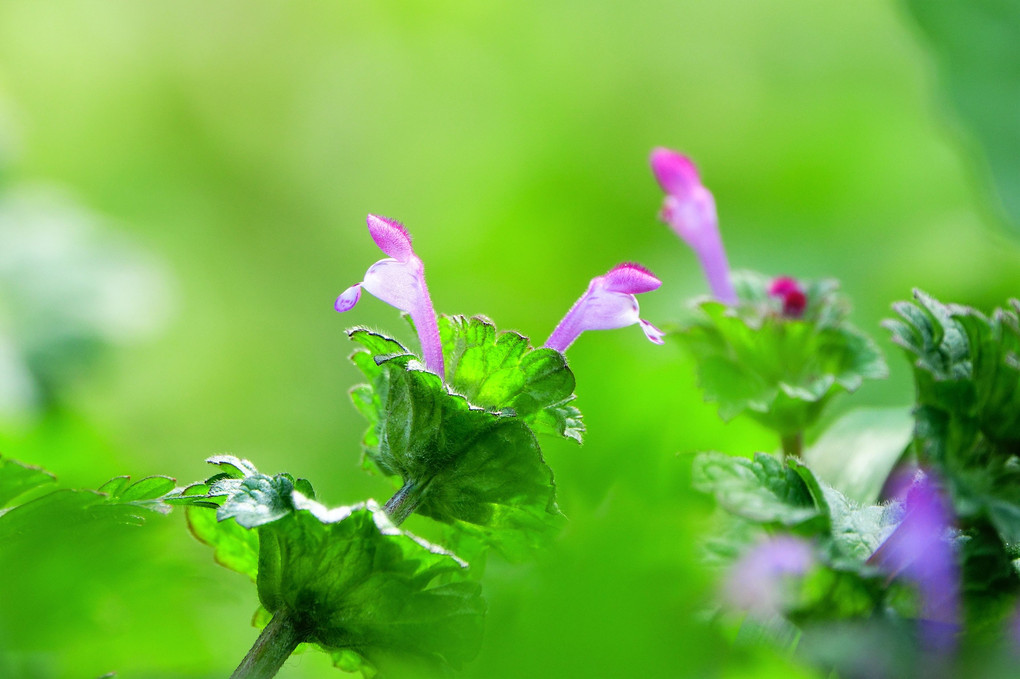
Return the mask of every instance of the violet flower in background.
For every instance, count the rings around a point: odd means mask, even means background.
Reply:
[[[781,614],[789,598],[788,578],[805,575],[815,563],[812,546],[805,540],[791,536],[777,536],[763,541],[742,556],[731,569],[725,583],[725,600],[735,608],[765,618]]]
[[[869,562],[884,570],[892,577],[900,577],[910,581],[917,587],[921,600],[922,641],[928,650],[941,653],[950,652],[955,648],[955,638],[960,622],[960,574],[955,552],[948,535],[953,522],[953,513],[949,502],[932,476],[918,470],[911,478],[898,479],[895,483],[901,490],[895,494],[903,499],[905,515],[901,523],[870,558]]]
[[[702,184],[694,163],[684,155],[665,148],[655,148],[651,155],[651,167],[659,184],[667,194],[659,217],[666,223],[694,250],[700,261],[713,295],[724,304],[731,305],[737,303],[737,296],[729,277],[729,267],[719,232],[716,208],[713,196]]]
[[[784,317],[795,319],[802,318],[807,304],[807,297],[798,281],[792,277],[782,276],[774,279],[768,290],[769,295],[781,299],[783,306],[782,312]]]
[[[341,313],[352,309],[360,299],[362,288],[383,301],[409,314],[419,335],[425,367],[445,379],[444,362],[436,317],[425,281],[423,262],[414,253],[409,234],[400,223],[371,213],[367,218],[368,229],[376,245],[390,257],[374,263],[366,273],[363,281],[345,290],[336,300],[335,309]]]
[[[626,263],[616,266],[604,275],[592,279],[585,293],[575,303],[557,326],[544,346],[564,353],[583,331],[621,328],[638,323],[650,341],[662,345],[664,333],[653,325],[639,317],[639,305],[634,295],[654,290],[661,286],[661,281],[650,272],[637,264]]]

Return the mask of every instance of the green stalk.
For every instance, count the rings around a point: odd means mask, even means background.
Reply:
[[[797,459],[801,458],[803,443],[803,435],[801,431],[796,433],[781,436],[781,443],[784,459],[792,457]]]
[[[424,488],[409,480],[387,501],[383,508],[395,525],[399,526],[412,514],[419,505],[424,495]]]
[[[229,679],[272,679],[296,648],[304,639],[304,633],[286,611],[279,611],[262,631],[255,643]]]

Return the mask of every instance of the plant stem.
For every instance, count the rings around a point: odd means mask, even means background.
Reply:
[[[800,459],[802,453],[803,441],[803,437],[802,432],[795,432],[797,433],[781,436],[781,443],[784,459],[790,457]]]
[[[420,503],[422,498],[422,489],[413,481],[409,480],[387,501],[383,508],[395,525],[399,526],[413,513]]]
[[[304,633],[296,624],[294,620],[285,610],[280,610],[262,631],[255,643],[229,679],[272,679],[299,644],[304,640]]]

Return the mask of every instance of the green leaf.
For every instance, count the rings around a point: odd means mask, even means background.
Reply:
[[[766,294],[770,279],[756,274],[744,273],[737,276],[738,304],[731,308],[716,301],[705,301],[699,307],[700,317],[675,335],[696,358],[699,381],[707,400],[719,402],[720,416],[727,420],[744,412],[782,435],[792,435],[803,431],[816,421],[826,403],[837,393],[855,391],[865,379],[883,378],[888,374],[884,359],[875,344],[844,321],[847,305],[836,292],[836,284],[830,280],[806,283],[808,303],[802,319],[783,318],[780,302]]]
[[[914,422],[909,408],[869,408],[853,410],[844,415],[826,429],[819,439],[804,452],[804,460],[824,481],[854,500],[866,504],[876,501],[885,482],[897,462],[903,455],[913,437]]]
[[[758,452],[753,460],[728,456],[720,453],[702,453],[695,458],[692,475],[693,484],[696,489],[714,496],[719,505],[734,515],[759,523],[790,527],[825,525],[825,516],[815,503],[808,488],[796,471],[788,467],[775,457]]]
[[[1020,8],[1014,0],[908,0],[906,5],[932,47],[939,78],[957,115],[980,145],[985,155],[993,184],[997,190],[1006,214],[1015,229],[1020,229],[1020,127],[1016,115],[1020,101],[1020,46]]]
[[[259,576],[260,592],[271,591],[274,598],[262,602],[270,611],[285,610],[300,616],[311,631],[308,640],[319,645],[350,670],[367,664],[381,669],[407,655],[433,665],[458,667],[476,655],[481,643],[483,608],[479,584],[463,579],[463,564],[447,553],[394,527],[380,508],[371,502],[337,510],[316,509],[309,502],[283,519],[263,526],[259,531],[262,541],[276,541],[271,553],[275,561],[263,559]],[[275,582],[263,584],[264,577],[275,577]]]
[[[492,411],[471,405],[463,395],[452,393],[435,374],[426,371],[408,354],[368,357],[366,352],[356,352],[353,358],[372,380],[371,386],[354,391],[355,403],[372,425],[364,440],[366,459],[384,474],[399,477],[420,514],[479,533],[513,557],[521,548],[534,544],[557,528],[561,516],[556,505],[552,470],[545,464],[538,444],[525,419],[505,410]],[[358,329],[350,336],[368,346],[382,346],[380,338]],[[516,403],[537,402],[534,394]]]
[[[512,410],[536,430],[560,435],[580,441],[584,430],[579,411],[567,403],[574,399],[575,379],[562,353],[551,349],[531,347],[528,338],[514,332],[498,332],[492,322],[482,317],[442,316],[438,321],[446,368],[446,381],[451,390],[466,397],[471,404],[493,411]]]
[[[397,528],[375,502],[329,509],[295,488],[311,488],[285,474],[266,476],[245,460],[228,464],[243,474],[241,478],[214,476],[209,482],[185,489],[181,501],[189,501],[188,518],[196,537],[215,548],[217,561],[256,580],[261,604],[270,615],[289,615],[306,634],[305,641],[319,645],[340,667],[372,674],[391,665],[411,663],[458,667],[476,654],[480,644],[484,607],[478,584],[467,580],[464,562],[442,549]],[[216,511],[201,502],[223,502]]]
[[[19,497],[31,491],[55,482],[55,476],[40,468],[24,464],[8,458],[0,458],[0,510]]]

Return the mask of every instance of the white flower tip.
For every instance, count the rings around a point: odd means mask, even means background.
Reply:
[[[410,235],[402,224],[394,220],[370,213],[367,217],[367,223],[370,234],[377,246],[390,257],[405,262],[414,255]]]
[[[336,299],[335,306],[335,310],[339,312],[346,312],[353,308],[359,300],[361,295],[361,284],[357,284],[347,289]]]
[[[640,325],[646,336],[652,343],[660,345],[664,344],[665,333],[661,330],[649,322],[643,319],[639,320]]]

